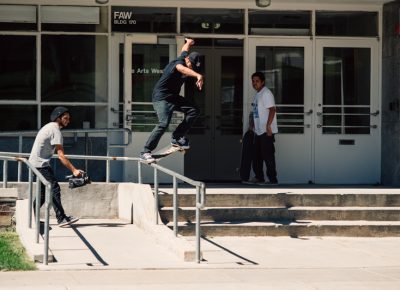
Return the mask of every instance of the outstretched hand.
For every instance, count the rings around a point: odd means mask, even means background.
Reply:
[[[204,79],[202,75],[200,75],[197,77],[196,86],[197,86],[199,90],[201,90],[204,82]]]

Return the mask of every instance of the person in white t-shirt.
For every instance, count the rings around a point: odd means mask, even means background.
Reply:
[[[274,135],[278,132],[275,102],[272,92],[265,86],[265,77],[263,73],[259,72],[254,72],[251,78],[253,87],[256,91],[252,105],[253,109],[255,140],[254,149],[253,170],[255,174],[255,177],[258,183],[269,184],[278,184],[276,168],[275,157]],[[270,182],[264,183],[263,162],[266,166],[266,174]]]

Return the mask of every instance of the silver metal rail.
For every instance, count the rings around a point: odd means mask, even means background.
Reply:
[[[142,164],[145,164],[154,168],[154,207],[156,215],[155,218],[155,224],[158,224],[159,190],[158,171],[161,171],[169,175],[173,178],[173,198],[174,202],[173,217],[173,229],[176,237],[178,234],[178,185],[177,180],[182,181],[196,188],[196,260],[199,264],[201,260],[200,241],[201,243],[201,227],[200,229],[201,211],[205,205],[205,198],[206,188],[205,183],[193,180],[176,172],[154,163],[148,164],[142,162],[140,158],[126,157],[95,156],[73,155],[65,155],[68,159],[99,160],[103,160],[107,162],[116,161],[125,161],[123,162],[133,161],[138,163],[138,183],[142,183]],[[40,179],[46,186],[46,218],[45,231],[46,239],[48,239],[48,223],[47,218],[49,207],[49,203],[51,202],[51,191],[48,186],[48,183],[36,168],[32,167],[24,157],[28,157],[29,153],[0,152],[0,160],[4,160],[3,179],[3,187],[7,187],[7,160],[11,160],[24,162]],[[37,200],[36,205],[36,212],[39,213],[38,203],[40,207],[40,183],[38,183],[36,196]],[[48,241],[44,243],[46,244],[45,252],[48,253]],[[29,182],[32,182],[31,172],[29,174]],[[47,254],[44,261],[47,265]],[[32,191],[32,186],[30,185],[28,190]],[[58,156],[54,154],[53,158],[58,158]],[[109,176],[107,176],[107,180],[109,180]],[[31,196],[30,198],[30,206],[31,204]],[[110,173],[107,170],[107,175]],[[30,208],[30,215],[32,213]]]
[[[44,249],[43,262],[46,266],[48,263],[49,241],[49,227],[50,209],[52,202],[52,186],[35,167],[30,164],[26,158],[19,157],[1,156],[0,154],[0,160],[3,160],[3,187],[6,188],[7,184],[8,161],[14,161],[26,164],[29,170],[29,178],[28,219],[28,225],[30,229],[32,226],[32,201],[33,181],[32,174],[36,175],[37,179],[36,202],[36,243],[39,243],[40,225],[40,217],[41,191],[41,182],[46,187],[45,196],[45,215],[44,238]]]
[[[107,145],[106,148],[107,151],[106,156],[110,156],[110,148],[124,148],[132,143],[132,131],[127,128],[99,128],[97,129],[63,129],[62,131],[64,135],[73,134],[74,138],[77,138],[79,134],[84,134],[85,141],[88,137],[89,139],[89,134],[106,134]],[[39,131],[33,130],[30,131],[14,131],[0,132],[0,137],[18,137],[18,153],[22,153],[23,143],[23,137],[35,137]],[[110,138],[112,133],[117,133],[119,132],[123,133],[123,143],[111,143]],[[18,182],[22,181],[21,180],[21,163],[18,164]],[[109,174],[110,168],[110,165],[108,161],[106,164],[106,170]],[[108,173],[106,182],[109,182],[109,175]],[[127,135],[126,137],[125,132]]]

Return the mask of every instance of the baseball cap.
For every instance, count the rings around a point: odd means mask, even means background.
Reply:
[[[61,106],[59,106],[55,108],[52,112],[50,116],[50,120],[53,122],[59,117],[63,115],[65,113],[70,111],[66,108]]]
[[[199,72],[201,69],[202,65],[201,58],[201,54],[197,52],[191,52],[188,57],[192,65],[192,68],[197,72]]]

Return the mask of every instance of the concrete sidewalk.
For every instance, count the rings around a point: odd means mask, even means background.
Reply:
[[[50,245],[57,262],[45,266],[38,263],[39,271],[27,272],[0,272],[0,289],[101,289],[242,289],[294,289],[298,290],[325,289],[386,289],[400,289],[400,238],[373,238],[313,237],[294,238],[286,237],[223,237],[202,239],[202,248],[204,260],[201,264],[182,261],[172,254],[161,244],[157,244],[151,236],[135,226],[120,220],[81,220],[70,228],[60,228],[52,223]],[[190,238],[190,243],[194,244],[194,238]]]
[[[280,237],[209,237],[201,239],[201,248],[204,260],[199,264],[192,262],[185,262],[180,259],[161,244],[156,242],[151,235],[133,225],[121,220],[82,219],[70,227],[61,228],[51,222],[50,241],[50,247],[57,261],[48,265],[38,264],[39,269],[44,270],[104,269],[176,269],[199,268],[261,268],[268,269],[291,268],[295,269],[330,268],[400,267],[400,238],[362,238],[328,237],[304,237],[300,238]],[[195,249],[195,237],[186,238]]]

